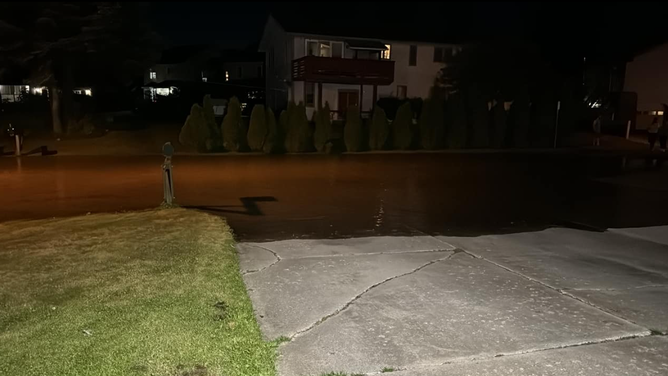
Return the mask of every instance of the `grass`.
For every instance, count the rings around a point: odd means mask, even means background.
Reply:
[[[390,367],[384,367],[381,371],[381,373],[385,373],[394,372],[395,370],[394,368]]]
[[[94,215],[69,219],[0,223],[0,375],[53,376],[69,375],[194,376],[275,376],[276,344],[262,339],[239,269],[231,231],[220,218],[181,209],[171,209],[135,213]]]

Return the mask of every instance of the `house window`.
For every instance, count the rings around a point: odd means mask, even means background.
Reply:
[[[153,80],[157,79],[157,72],[153,71],[149,71],[149,79]]]
[[[243,75],[243,71],[242,67],[238,67],[237,70],[237,76],[240,80],[241,79]]]
[[[206,77],[202,77],[202,82],[206,83],[208,80],[208,78]]]
[[[409,55],[409,66],[416,66],[417,64],[417,47],[416,45],[412,45],[410,46]]]
[[[406,99],[407,97],[407,86],[405,85],[397,85],[397,97],[400,99]]]
[[[343,42],[337,42],[314,40],[306,40],[306,56],[331,57],[343,57]]]
[[[385,44],[386,50],[382,51],[381,51],[380,55],[381,59],[388,60],[390,60],[391,56],[391,45],[389,44]]]
[[[225,80],[226,82],[229,81],[229,71],[225,71]]]
[[[312,82],[305,82],[304,85],[304,97],[306,106],[313,107],[315,103],[315,84]]]

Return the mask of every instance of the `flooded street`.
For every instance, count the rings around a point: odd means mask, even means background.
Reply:
[[[273,156],[176,156],[173,161],[177,204],[226,217],[241,240],[270,240],[296,238],[325,238],[420,233],[454,235],[515,232],[558,224],[601,227],[629,227],[668,224],[668,184],[661,184],[666,178],[665,167],[648,170],[638,160],[629,171],[622,171],[620,158],[614,157],[568,154],[424,153],[389,154]],[[0,221],[69,216],[91,213],[143,209],[157,207],[162,201],[161,170],[162,158],[158,156],[126,157],[61,157],[43,158],[0,158]]]

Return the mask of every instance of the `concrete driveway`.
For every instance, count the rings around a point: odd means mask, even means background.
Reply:
[[[475,375],[668,375],[668,284],[668,245],[652,241],[651,234],[643,233],[645,239],[612,232],[599,233],[560,228],[549,228],[542,231],[477,237],[435,237],[429,236],[356,238],[333,240],[289,240],[273,242],[239,244],[242,269],[261,327],[267,339],[290,338],[280,347],[279,372],[282,376],[317,376],[330,372],[372,374],[391,370],[403,376]]]

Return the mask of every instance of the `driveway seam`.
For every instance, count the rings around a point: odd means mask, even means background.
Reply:
[[[646,330],[648,334],[651,333],[649,329],[639,324],[621,316],[619,316],[602,307],[596,305],[584,299],[574,295],[563,289],[552,286],[551,285],[539,280],[521,273],[503,265],[471,252],[462,248],[461,251],[473,257],[482,260],[496,266],[520,277],[540,285],[556,292],[564,296],[571,298],[600,311],[619,320]]]
[[[564,289],[564,291],[584,291],[582,292],[591,291],[628,291],[640,289],[651,288],[668,288],[668,285],[662,284],[650,284],[648,285],[644,285],[625,288],[572,288]]]
[[[399,255],[403,254],[426,253],[451,252],[456,250],[456,247],[451,249],[439,249],[421,250],[405,251],[385,252],[385,251],[365,253],[346,253],[326,255],[312,255],[296,257],[290,257],[284,259],[286,260],[299,260],[315,258],[333,258],[355,256],[365,256],[388,255]]]
[[[270,264],[259,269],[246,270],[242,272],[242,276],[255,273],[261,272],[275,265],[283,259],[275,252],[267,248],[254,244],[252,246],[256,247],[263,250],[270,252],[276,259],[277,260]]]
[[[342,307],[323,317],[308,327],[297,332],[290,336],[291,340],[307,333],[331,318],[341,313],[350,307],[354,303],[367,293],[372,290],[390,281],[413,274],[435,263],[448,260],[458,253],[464,253],[460,250],[449,250],[441,252],[451,252],[449,255],[435,260],[432,260],[408,272],[397,275],[387,278],[380,282],[374,284],[367,288],[347,302]]]

